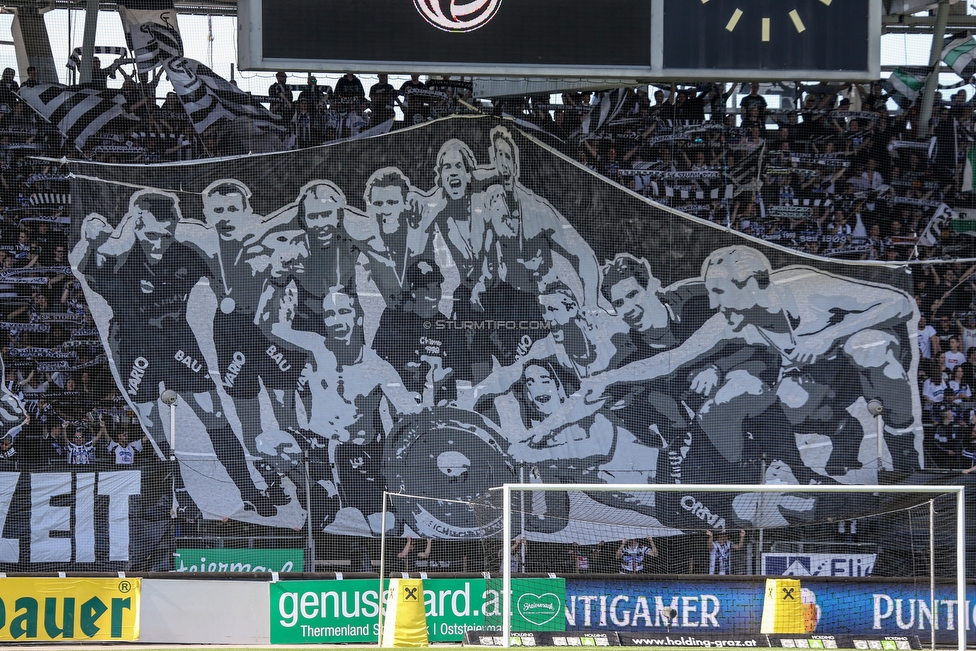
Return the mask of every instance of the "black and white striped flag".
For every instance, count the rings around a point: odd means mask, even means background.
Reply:
[[[116,46],[95,46],[93,50],[93,55],[111,55],[115,59],[127,56],[128,52],[127,48]],[[66,65],[67,68],[74,70],[79,70],[81,65],[81,60],[83,51],[82,47],[76,47],[72,52]]]
[[[207,66],[197,61],[181,57],[167,61],[164,65],[167,75],[182,103],[197,133],[201,133],[214,124],[224,119],[233,121],[239,117],[250,118],[258,129],[271,129],[285,131],[287,127],[280,123],[280,118],[272,113],[251,96],[222,78]]]
[[[183,44],[177,20],[177,13],[171,0],[119,0],[118,9],[126,35],[127,43],[135,58],[139,72],[148,72],[158,67],[170,59],[183,56]]]
[[[83,149],[88,138],[105,128],[110,128],[113,132],[129,133],[139,125],[138,118],[124,109],[125,99],[119,90],[98,91],[88,88],[68,87],[57,84],[39,84],[32,87],[21,87],[19,95],[31,108],[47,121],[54,125],[62,135],[79,149]]]

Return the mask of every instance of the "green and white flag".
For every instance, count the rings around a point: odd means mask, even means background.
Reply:
[[[966,156],[964,174],[961,191],[966,192],[970,192],[976,190],[974,186],[974,167],[976,167],[976,147],[970,147],[967,151]]]
[[[964,80],[970,80],[976,73],[976,41],[969,32],[962,32],[945,37],[942,53],[943,61]]]
[[[909,108],[920,95],[931,68],[918,66],[920,67],[911,67],[897,68],[884,83],[885,92],[903,109]]]

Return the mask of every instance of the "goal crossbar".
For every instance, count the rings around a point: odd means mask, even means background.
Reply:
[[[503,524],[502,565],[502,642],[504,647],[511,646],[511,581],[512,497],[513,491],[620,492],[645,492],[649,490],[656,492],[700,492],[733,491],[764,493],[918,493],[938,495],[955,495],[956,519],[956,588],[959,601],[960,624],[957,628],[957,648],[961,651],[966,649],[967,622],[965,559],[965,486],[867,485],[700,484],[674,484],[660,485],[638,484],[572,484],[514,483],[491,489],[502,492]]]

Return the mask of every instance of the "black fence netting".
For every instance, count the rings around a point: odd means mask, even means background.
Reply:
[[[886,85],[779,84],[792,109],[775,109],[752,87],[712,84],[614,90],[475,100],[471,82],[443,77],[366,87],[354,74],[293,85],[282,71],[262,96],[243,92],[202,62],[187,57],[179,27],[158,11],[131,11],[119,3],[129,47],[98,45],[91,81],[63,86],[49,66],[0,79],[0,328],[6,331],[0,441],[0,566],[9,570],[92,569],[376,569],[384,490],[432,498],[386,514],[394,536],[471,542],[496,536],[456,504],[484,502],[489,489],[511,481],[598,483],[854,483],[930,481],[915,471],[972,468],[976,327],[971,264],[943,260],[972,258],[972,109],[964,94],[935,103],[930,132],[920,133],[917,99],[895,92],[913,69],[899,70]],[[600,522],[629,517],[673,533],[758,527],[833,522],[864,511],[859,498],[833,495],[797,511],[736,496],[602,494]],[[556,526],[584,516],[552,497],[532,506],[533,538],[562,545]],[[83,68],[68,20],[69,69]],[[889,98],[907,110],[888,115]]]

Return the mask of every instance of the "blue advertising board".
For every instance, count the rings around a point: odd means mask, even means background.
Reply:
[[[646,581],[566,579],[566,605],[567,631],[598,631],[664,632],[669,624],[663,614],[664,608],[674,608],[678,614],[670,623],[671,631],[758,634],[762,611],[763,583],[759,581],[710,581],[706,577],[694,581],[677,577],[672,581]],[[917,584],[861,582],[832,582],[800,579],[802,586],[816,601],[818,616],[816,632],[836,634],[917,635],[924,641],[930,639],[933,617],[928,583],[922,581]],[[938,642],[953,643],[961,620],[951,586],[939,585],[936,590],[936,638]],[[976,612],[976,585],[967,587],[968,620],[973,621]],[[968,641],[976,644],[976,632],[970,627]]]

